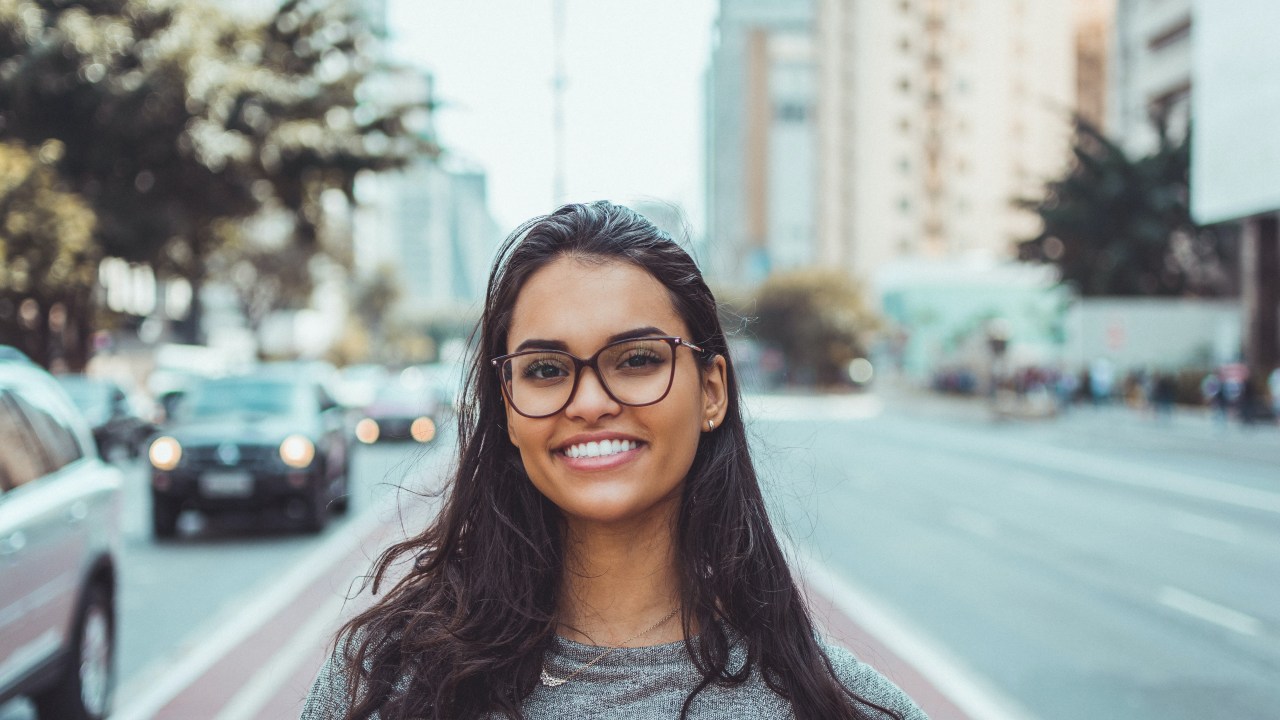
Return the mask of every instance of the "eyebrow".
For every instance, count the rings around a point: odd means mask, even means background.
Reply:
[[[605,345],[624,340],[642,337],[661,336],[669,335],[659,328],[652,326],[646,326],[625,331],[609,336],[606,340]],[[529,349],[539,349],[556,350],[568,352],[568,346],[565,342],[558,340],[540,339],[533,338],[525,340],[516,347],[514,352],[519,352]]]

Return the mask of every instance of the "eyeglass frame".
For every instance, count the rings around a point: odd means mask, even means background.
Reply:
[[[582,377],[584,368],[592,368],[601,387],[610,399],[625,407],[646,407],[659,403],[668,396],[674,384],[674,377],[678,347],[684,346],[701,355],[705,355],[707,350],[691,343],[679,336],[643,336],[641,337],[620,339],[606,344],[587,359],[582,359],[565,350],[533,348],[492,358],[489,363],[497,370],[501,392],[511,407],[517,414],[530,419],[544,419],[562,412],[574,399]],[[597,365],[598,359],[610,347],[644,340],[659,340],[667,342],[672,348],[672,361],[667,386],[662,395],[653,401],[642,403],[629,403],[618,398],[608,386]],[[513,399],[502,372],[503,364],[515,357],[539,353],[553,353],[567,357],[574,362],[574,380],[565,402],[557,409],[549,413],[538,415],[532,415],[521,411]]]

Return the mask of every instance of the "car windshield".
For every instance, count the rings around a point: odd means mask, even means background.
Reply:
[[[109,404],[110,391],[108,385],[82,377],[64,376],[57,379],[78,408],[88,415],[105,412]]]
[[[258,378],[232,378],[211,381],[201,384],[180,404],[178,414],[186,418],[206,418],[230,415],[296,415],[305,410],[305,396],[300,386],[290,381]]]
[[[399,382],[391,382],[380,387],[376,394],[375,402],[383,404],[397,404],[401,405],[420,404],[426,400],[427,395],[424,387],[420,385],[412,385]]]

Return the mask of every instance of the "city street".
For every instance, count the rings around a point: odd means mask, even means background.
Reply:
[[[848,397],[799,400],[765,398],[754,404],[759,455],[785,530],[852,585],[871,594],[935,647],[1000,691],[1011,716],[1057,718],[1272,718],[1280,702],[1280,457],[1278,428],[1218,428],[1205,419],[1178,417],[1165,426],[1126,408],[1080,408],[1061,420],[1032,423],[993,422],[980,402],[928,399],[880,410],[881,399]]]
[[[759,468],[780,529],[791,542],[824,623],[840,640],[918,695],[936,690],[933,717],[1150,720],[1272,717],[1280,702],[1280,504],[1280,429],[1217,427],[1206,419],[1180,416],[1165,424],[1125,408],[1081,408],[1056,421],[993,421],[981,401],[889,395],[752,398],[748,404]],[[359,449],[352,512],[318,536],[224,525],[187,528],[183,539],[157,545],[149,538],[144,468],[133,465],[126,514],[126,566],[122,574],[117,718],[265,718],[293,716],[338,621],[360,606],[344,602],[374,553],[397,535],[396,486],[419,490],[432,483],[450,459],[448,438],[434,447],[383,445]],[[865,634],[840,633],[823,608],[844,612]],[[400,491],[409,527],[430,505]],[[24,709],[12,705],[2,720],[27,718]],[[901,664],[923,677],[923,685],[900,672]]]

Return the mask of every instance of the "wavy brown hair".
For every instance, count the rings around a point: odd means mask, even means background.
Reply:
[[[544,655],[554,639],[564,551],[562,514],[532,484],[507,434],[499,384],[486,359],[506,353],[507,335],[518,293],[533,273],[560,256],[633,263],[663,283],[693,342],[706,349],[704,364],[723,355],[727,368],[728,411],[718,431],[703,434],[685,483],[676,527],[682,615],[687,650],[702,679],[685,700],[680,717],[686,717],[695,697],[710,684],[741,684],[756,670],[771,689],[790,702],[797,720],[899,717],[896,713],[859,697],[840,682],[816,640],[812,620],[770,523],[749,452],[736,378],[714,299],[693,260],[671,237],[630,209],[605,202],[569,205],[519,226],[500,247],[492,272],[458,421],[459,456],[439,514],[423,532],[383,551],[371,573],[374,594],[410,559],[413,564],[372,607],[345,624],[336,642],[347,665],[350,706],[345,720],[363,720],[376,711],[383,720],[418,718],[472,720],[493,712],[522,719],[521,704],[538,683]],[[747,661],[741,668],[729,668],[730,634],[730,627],[745,645]]]

